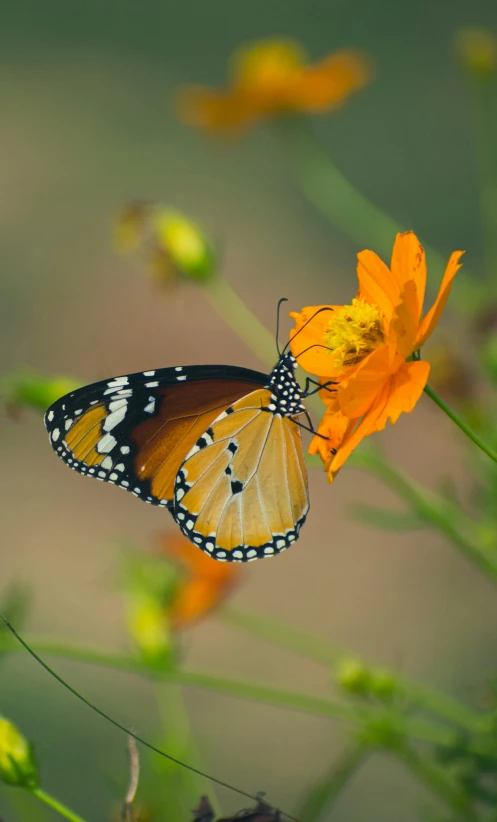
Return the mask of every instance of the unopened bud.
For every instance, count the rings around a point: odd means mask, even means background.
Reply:
[[[31,790],[37,788],[39,782],[37,769],[33,754],[32,746],[11,722],[4,718],[0,717],[0,781],[13,786],[23,787]]]
[[[175,211],[162,210],[157,212],[156,221],[156,245],[168,255],[174,268],[182,274],[195,280],[208,280],[215,272],[215,256],[213,247],[199,226],[179,212]]]
[[[355,658],[345,658],[339,662],[336,672],[336,681],[343,689],[353,694],[365,694],[370,692],[370,672],[363,662]]]

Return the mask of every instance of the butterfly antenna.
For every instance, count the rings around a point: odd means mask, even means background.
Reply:
[[[20,644],[37,663],[53,678],[81,702],[101,717],[125,734],[155,753],[172,762],[183,767],[192,772],[217,784],[254,801],[259,802],[259,795],[253,795],[206,773],[180,760],[160,749],[120,723],[91,702],[67,682],[38,655],[20,635],[1,612],[0,620]],[[300,821],[284,811],[279,811],[295,822]],[[281,809],[274,807],[276,813]]]
[[[279,345],[279,339],[280,317],[280,308],[282,303],[289,300],[286,298],[280,298],[277,305],[276,333],[276,346],[279,358],[282,354]]]
[[[295,355],[295,359],[298,360],[298,358],[302,356],[310,350],[316,347],[322,348],[331,353],[333,349],[325,345],[321,344],[312,344],[302,351],[297,355]]]
[[[282,353],[284,354],[286,350],[290,344],[295,338],[299,334],[306,328],[308,324],[314,320],[317,315],[325,311],[333,311],[334,309],[328,306],[326,306],[317,310],[304,324],[293,336],[287,343],[284,348]]]

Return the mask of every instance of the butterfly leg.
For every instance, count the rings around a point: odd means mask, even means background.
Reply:
[[[337,385],[335,381],[330,380],[324,383],[320,383],[317,381],[307,376],[304,392],[305,397],[309,397],[323,389],[327,390],[331,393],[335,390],[330,388],[328,386]],[[311,384],[317,386],[317,387],[312,390],[308,390]]]
[[[320,433],[315,429],[309,414],[306,410],[304,413],[309,424],[309,426],[304,425],[297,420],[292,418],[293,422],[303,429],[308,431],[314,435],[323,439],[327,440],[329,438],[324,435]],[[330,451],[331,455],[336,453],[336,449],[331,449]]]

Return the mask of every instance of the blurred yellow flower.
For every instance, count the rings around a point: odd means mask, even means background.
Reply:
[[[394,424],[402,413],[412,411],[420,397],[428,380],[430,365],[413,356],[430,336],[439,321],[450,292],[455,275],[461,266],[462,251],[456,251],[450,257],[436,301],[429,311],[422,317],[422,310],[427,277],[425,253],[414,232],[407,232],[396,236],[390,268],[372,251],[366,250],[359,253],[357,270],[359,289],[357,297],[347,306],[330,305],[306,307],[299,313],[291,313],[296,325],[291,334],[291,348],[300,365],[308,372],[318,375],[321,383],[333,381],[334,385],[321,389],[320,394],[327,407],[323,418],[310,447],[310,453],[320,453],[331,482],[339,469],[364,437],[385,428],[388,419]]]
[[[218,90],[197,86],[186,88],[179,97],[179,112],[182,119],[190,124],[213,132],[240,131],[268,117],[288,113],[314,113],[332,110],[338,107],[354,92],[362,88],[370,81],[372,74],[371,64],[365,55],[358,51],[347,49],[340,50],[312,64],[307,63],[304,49],[297,43],[288,39],[265,40],[242,48],[235,52],[231,60],[231,81],[226,89]]]
[[[237,568],[234,563],[220,563],[204,553],[183,536],[165,536],[161,544],[161,552],[180,566],[185,576],[179,583],[167,607],[169,619],[173,628],[179,629],[196,623],[224,600],[241,577],[241,569]]]
[[[467,27],[462,29],[457,33],[455,42],[456,54],[462,66],[477,79],[485,80],[497,74],[497,37],[491,30],[481,27]]]
[[[205,281],[216,274],[216,256],[214,248],[206,235],[196,223],[177,210],[137,201],[129,204],[122,208],[115,217],[113,230],[114,246],[117,252],[128,254],[135,252],[141,255],[154,280],[160,285],[169,285],[180,277],[197,281]]]

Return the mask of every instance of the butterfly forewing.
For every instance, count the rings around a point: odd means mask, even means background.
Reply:
[[[236,401],[219,414],[191,449],[180,468],[176,479],[173,515],[184,533],[203,550],[218,560],[243,561],[274,555],[288,547],[296,540],[309,508],[306,473],[300,431],[291,415],[278,413],[270,389],[259,389]]]
[[[266,375],[248,369],[226,366],[191,366],[148,371],[105,380],[72,392],[54,403],[44,416],[52,446],[60,458],[77,471],[117,485],[154,504],[171,506],[176,474],[186,454],[210,424],[227,406],[265,382]]]

